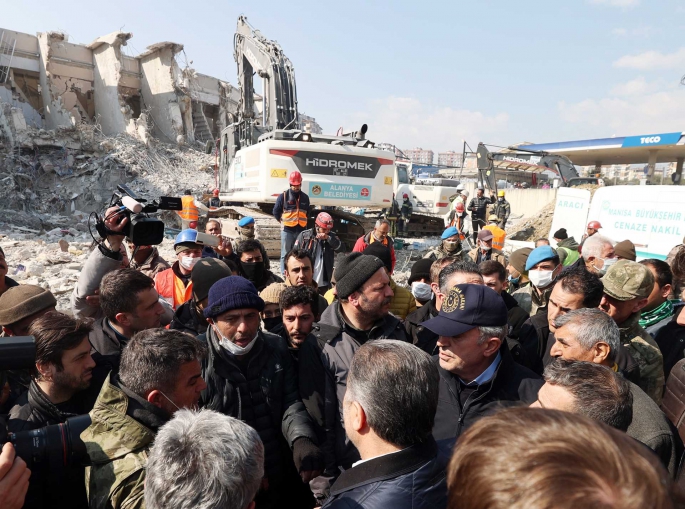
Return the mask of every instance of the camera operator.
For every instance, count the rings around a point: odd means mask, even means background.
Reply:
[[[160,255],[158,249],[154,246],[136,246],[128,239],[126,239],[126,245],[131,254],[130,259],[129,267],[138,270],[149,277],[154,278],[157,274],[171,267]]]
[[[207,387],[201,375],[201,362],[207,353],[205,344],[191,335],[176,331],[160,329],[139,332],[128,342],[121,355],[121,367],[118,376],[113,374],[108,378],[90,415],[93,422],[81,435],[92,464],[86,470],[86,488],[91,508],[144,508],[144,480],[148,453],[158,429],[169,420],[176,411],[182,408],[197,408],[201,392]]]
[[[10,412],[8,430],[14,432],[26,431],[64,422],[67,418],[86,413],[90,410],[86,402],[83,391],[90,386],[95,363],[90,354],[91,346],[87,336],[93,329],[89,322],[73,319],[61,313],[52,311],[34,321],[28,332],[36,339],[36,357],[35,370],[28,391],[19,398]],[[59,470],[33,469],[24,509],[59,508],[87,508],[87,500],[83,480],[84,468],[80,466],[70,466]]]
[[[25,461],[16,456],[13,445],[9,443],[5,443],[0,453],[0,500],[3,504],[3,509],[21,509],[24,504],[25,497],[28,489],[31,472],[27,467]]]
[[[47,313],[55,310],[56,300],[52,293],[38,286],[32,285],[20,285],[10,288],[0,296],[0,325],[5,336],[26,336],[30,326],[35,320]],[[14,370],[5,372],[9,389],[4,382],[0,382],[5,387],[0,387],[0,411],[6,412],[11,408],[18,397],[27,390],[31,379],[28,370]]]
[[[109,234],[102,243],[93,249],[79,275],[78,281],[71,295],[71,306],[74,317],[79,318],[89,317],[97,319],[103,316],[101,305],[100,287],[104,276],[117,269],[129,267],[129,262],[124,243],[124,235]],[[110,207],[105,212],[104,221],[105,227],[112,232],[122,232],[129,223],[129,218],[124,214],[118,214],[120,207]],[[169,306],[165,306],[165,312],[162,318],[162,325],[169,324],[174,312]]]

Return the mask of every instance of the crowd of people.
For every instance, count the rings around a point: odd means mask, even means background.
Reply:
[[[216,219],[208,221],[204,231],[221,239],[214,249],[198,242],[197,229],[185,228],[174,240],[175,260],[163,260],[154,246],[132,246],[121,233],[128,219],[107,210],[109,236],[93,249],[72,293],[70,315],[56,311],[56,297],[41,287],[17,284],[7,276],[8,265],[0,250],[0,322],[5,336],[34,336],[36,352],[33,368],[4,372],[0,405],[9,433],[22,433],[88,414],[89,420],[80,435],[80,460],[18,458],[11,442],[0,453],[0,501],[3,508],[304,508],[523,508],[578,507],[653,508],[685,507],[681,494],[685,401],[685,315],[680,297],[685,283],[685,248],[678,245],[668,260],[636,260],[635,246],[628,241],[614,244],[594,221],[579,244],[563,228],[553,233],[556,249],[545,239],[506,255],[502,250],[508,208],[491,216],[487,224],[472,220],[475,248],[463,248],[468,237],[456,212],[439,245],[413,264],[406,289],[393,280],[396,259],[388,221],[380,218],[372,231],[360,237],[351,254],[335,256],[341,245],[330,214],[321,211],[312,229],[301,228],[301,196],[287,192],[281,196],[281,219],[297,223],[282,236],[289,246],[277,275],[270,270],[266,251],[255,235],[254,219],[242,218],[239,238],[227,242]],[[470,210],[496,202],[479,194]]]

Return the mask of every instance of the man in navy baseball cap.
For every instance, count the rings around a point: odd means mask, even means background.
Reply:
[[[500,296],[486,285],[459,284],[450,289],[437,316],[422,325],[439,336],[437,344],[439,351],[436,361],[440,375],[440,395],[433,432],[436,440],[458,437],[469,426],[479,418],[489,414],[500,408],[521,404],[529,404],[537,400],[537,392],[544,382],[538,375],[514,361],[505,340],[508,330],[506,305]]]

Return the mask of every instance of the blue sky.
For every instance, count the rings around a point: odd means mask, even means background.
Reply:
[[[237,18],[241,13],[268,38],[278,41],[295,66],[300,110],[316,117],[326,132],[335,132],[341,125],[348,131],[364,122],[369,124],[369,139],[394,143],[403,148],[418,146],[435,150],[460,149],[463,138],[473,147],[480,141],[502,145],[524,141],[543,142],[685,130],[685,87],[678,84],[685,73],[685,3],[672,0],[572,0],[561,2],[523,0],[386,2],[347,0],[343,2],[258,1],[254,2],[121,0],[112,2],[91,2],[34,0],[20,5],[2,0],[2,27],[29,33],[50,30],[65,30],[72,42],[85,43],[119,29],[135,34],[125,51],[134,56],[156,41],[172,41],[184,44],[187,57],[197,71],[237,83],[232,44]]]

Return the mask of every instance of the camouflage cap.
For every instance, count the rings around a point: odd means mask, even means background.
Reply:
[[[637,298],[642,299],[648,297],[653,289],[654,281],[654,277],[647,266],[628,260],[620,260],[607,270],[607,272],[601,279],[606,294],[620,301],[626,301]]]

